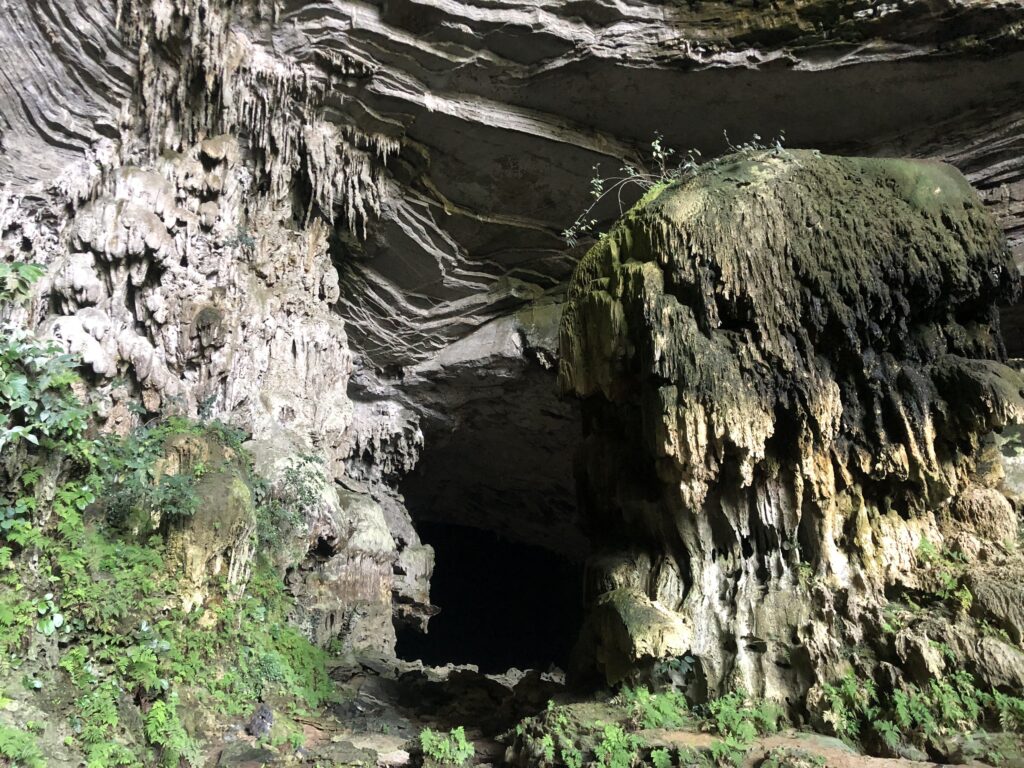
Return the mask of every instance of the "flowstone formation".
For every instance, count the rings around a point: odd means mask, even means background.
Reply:
[[[574,274],[561,332],[560,387],[583,399],[585,438],[579,456],[582,510],[597,549],[587,564],[589,617],[578,650],[579,675],[599,673],[613,683],[658,660],[691,655],[690,692],[701,699],[740,686],[753,694],[816,710],[825,684],[854,670],[891,689],[902,676],[921,685],[940,673],[948,660],[993,685],[1019,691],[1024,683],[1024,655],[1019,648],[1022,560],[1018,552],[1020,499],[1008,500],[995,432],[1024,418],[1024,376],[1006,364],[995,305],[1015,298],[1020,287],[1002,235],[960,173],[941,163],[832,157],[809,151],[762,151],[726,156],[681,182],[655,188],[587,253]]]

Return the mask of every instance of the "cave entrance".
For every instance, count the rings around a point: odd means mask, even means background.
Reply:
[[[476,664],[483,674],[500,673],[512,668],[548,670],[551,664],[565,670],[582,621],[582,565],[550,550],[506,539],[491,531],[443,523],[420,523],[417,527],[423,541],[435,547],[435,569],[431,584],[431,599],[442,611],[431,619],[426,635],[410,628],[398,630],[397,653],[402,658],[436,666],[448,664]]]
[[[501,673],[512,667],[545,671],[553,664],[564,670],[582,625],[583,565],[591,549],[577,506],[573,461],[583,429],[578,402],[558,398],[554,368],[540,362],[541,355],[522,352],[527,333],[522,327],[502,342],[511,329],[497,322],[447,350],[444,363],[409,373],[403,383],[405,394],[421,408],[422,452],[415,467],[402,477],[398,488],[420,539],[434,548],[434,571],[430,581],[430,602],[441,610],[429,620],[425,635],[396,623],[398,656],[407,660],[421,660],[428,665],[473,664],[486,674]],[[548,312],[549,337],[556,338],[558,312]]]

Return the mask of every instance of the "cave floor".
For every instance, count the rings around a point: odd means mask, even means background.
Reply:
[[[338,689],[337,702],[315,713],[287,713],[291,726],[301,728],[303,746],[293,751],[283,744],[275,748],[256,740],[241,723],[228,730],[221,742],[210,747],[208,764],[245,768],[276,765],[391,766],[418,764],[412,748],[424,727],[444,731],[462,725],[476,750],[476,765],[503,765],[506,746],[499,739],[522,719],[539,713],[551,700],[566,700],[563,675],[512,669],[503,674],[482,675],[474,665],[434,667],[398,659],[378,657],[338,662],[330,673]]]
[[[531,755],[509,748],[518,723],[551,708],[549,701],[581,718],[597,722],[612,722],[618,712],[607,697],[571,695],[560,676],[513,669],[502,675],[484,675],[471,665],[436,667],[394,659],[363,658],[338,663],[331,672],[339,693],[337,702],[316,713],[289,712],[284,717],[302,732],[302,747],[292,748],[287,743],[271,746],[273,739],[256,740],[239,723],[208,751],[208,765],[253,768],[265,766],[350,766],[390,768],[427,766],[417,748],[418,736],[425,727],[443,731],[462,725],[476,755],[465,766],[520,766],[527,768],[546,764]],[[754,740],[737,768],[757,768],[770,763],[788,768],[921,768],[939,765],[924,759],[872,757],[861,754],[839,739],[791,729]],[[679,729],[643,729],[636,733],[650,748],[664,748],[678,755],[693,755],[692,766],[714,766],[710,757],[716,737],[695,727]]]

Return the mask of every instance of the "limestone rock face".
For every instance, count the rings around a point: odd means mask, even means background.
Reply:
[[[197,467],[203,467],[202,475],[195,480],[196,509],[193,514],[170,521],[159,521],[165,529],[167,566],[177,576],[183,610],[188,611],[201,606],[220,578],[230,589],[243,590],[248,580],[254,557],[253,537],[256,526],[255,502],[242,458],[237,452],[205,436],[188,434],[171,437],[164,449],[165,456],[155,467],[155,483],[165,476],[194,473]]]
[[[365,494],[342,492],[334,509],[338,510],[327,528],[319,531],[317,542],[303,561],[288,573],[286,583],[291,593],[297,598],[298,614],[296,618],[314,640],[323,645],[339,635],[349,647],[393,653],[395,633],[392,614],[393,566],[397,558],[396,548],[379,505]]]
[[[993,301],[1016,299],[1020,285],[1002,234],[962,176],[946,164],[842,158],[804,151],[768,151],[728,155],[681,182],[655,189],[588,253],[576,269],[562,323],[560,381],[564,390],[583,399],[585,437],[579,459],[583,474],[583,511],[598,549],[589,562],[588,599],[593,608],[579,654],[614,680],[645,659],[692,653],[710,694],[738,684],[761,695],[797,702],[842,665],[844,647],[911,657],[874,636],[880,610],[902,593],[931,592],[939,550],[1014,568],[1018,518],[998,487],[1003,478],[993,431],[1024,419],[1024,377],[1006,364]],[[979,609],[1013,632],[1018,617],[1005,610],[1024,596],[1005,578],[999,588],[979,584]],[[974,650],[967,658],[993,658]]]
[[[402,493],[420,517],[478,525],[582,559],[591,546],[580,530],[571,463],[579,438],[579,406],[555,395],[556,328],[569,277],[584,248],[567,248],[560,234],[586,204],[594,165],[611,175],[624,161],[639,164],[657,131],[666,145],[718,155],[732,141],[786,132],[788,145],[848,153],[943,158],[962,171],[1006,235],[1018,265],[1024,261],[1023,10],[1018,3],[911,0],[899,4],[801,0],[763,8],[729,2],[401,0],[10,0],[0,13],[0,259],[31,259],[48,267],[35,301],[15,319],[57,338],[83,359],[105,430],[128,431],[140,412],[177,411],[232,421],[281,458],[317,454],[336,500],[315,504],[292,540],[295,574],[345,569],[331,577],[383,595],[389,557],[394,618],[421,627],[430,614],[431,551],[420,541]],[[319,540],[344,541],[349,511],[380,508],[394,546],[328,566],[316,552]],[[1021,305],[1003,308],[1008,352],[1024,355]],[[610,204],[595,213],[607,222],[620,212]],[[349,490],[364,497],[353,507],[339,501]],[[340,611],[316,598],[318,616]]]

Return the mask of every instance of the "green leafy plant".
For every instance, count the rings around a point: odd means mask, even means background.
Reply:
[[[282,545],[281,532],[294,528],[300,524],[305,512],[319,504],[324,488],[324,476],[321,458],[313,455],[304,455],[291,458],[283,473],[278,487],[272,489],[265,482],[258,484],[256,491],[257,501],[257,535],[263,549],[267,551],[278,551]]]
[[[39,617],[36,623],[36,630],[45,636],[52,636],[56,631],[65,626],[63,614],[58,611],[53,599],[53,593],[47,593],[43,598],[37,601],[36,606],[36,611]]]
[[[812,753],[804,749],[792,747],[776,747],[771,749],[760,768],[781,768],[787,765],[806,765],[815,768],[825,768],[826,760],[822,755]]]
[[[22,301],[30,295],[31,287],[46,271],[41,265],[16,261],[11,263],[5,262],[0,262],[0,303],[16,303]]]
[[[80,435],[86,426],[88,411],[80,405],[70,386],[79,379],[75,371],[77,360],[51,341],[40,340],[23,328],[6,325],[0,327],[0,450],[23,441],[37,447],[42,443],[49,447],[59,445],[61,440],[70,440]],[[19,262],[9,263],[0,263],[0,305],[18,302],[28,296],[31,286],[44,272],[38,265]]]
[[[548,733],[543,735],[540,744],[542,753],[546,762],[549,763],[553,763],[555,758],[555,743],[552,735]]]
[[[688,706],[685,697],[677,691],[654,693],[644,687],[634,689],[624,686],[618,697],[630,713],[630,721],[635,727],[652,728],[674,728],[679,727],[689,720]]]
[[[176,768],[183,759],[191,766],[198,766],[202,764],[203,756],[199,744],[188,736],[177,715],[177,697],[172,694],[166,701],[162,700],[155,701],[146,715],[144,725],[148,741],[160,749],[162,764],[168,768]]]
[[[39,340],[23,329],[7,327],[0,334],[0,450],[23,441],[32,445],[54,448],[77,437],[86,428],[89,411],[80,404],[71,388],[79,379],[75,370],[78,361],[52,342]]]
[[[141,768],[142,764],[126,745],[117,742],[110,741],[89,745],[86,761],[86,768],[112,768],[117,765],[129,768]]]
[[[34,737],[29,734],[15,728],[0,724],[0,763],[11,768],[46,768],[46,763]]]
[[[640,762],[640,749],[643,743],[636,735],[627,733],[619,724],[604,724],[602,731],[602,738],[595,750],[599,765],[609,768],[630,768]]]
[[[851,672],[835,683],[823,685],[823,689],[830,703],[830,712],[825,716],[838,735],[849,740],[858,739],[867,723],[890,750],[896,750],[903,742],[925,747],[931,742],[955,733],[970,732],[991,723],[1008,732],[1024,732],[1024,699],[995,691],[987,692],[980,689],[971,674],[964,670],[956,670],[922,686],[906,683],[887,696],[880,696],[872,681],[859,679]]]
[[[741,743],[748,744],[759,735],[771,734],[778,731],[785,717],[783,709],[775,702],[768,700],[756,700],[749,697],[744,690],[740,689],[708,702],[709,715],[708,723],[712,731],[734,739]]]
[[[825,715],[825,720],[831,725],[837,736],[843,739],[853,740],[859,737],[862,720],[872,720],[878,713],[876,685],[871,680],[858,678],[852,670],[842,678],[834,683],[823,684],[823,690],[830,706],[829,710]]]
[[[1008,633],[1004,628],[995,626],[985,619],[981,619],[975,623],[982,635],[999,639],[1007,643],[1011,643],[1012,641]]]
[[[879,735],[886,746],[891,750],[895,751],[901,744],[903,740],[902,735],[898,727],[890,720],[883,719],[875,720],[872,724],[873,728]]]
[[[753,699],[741,688],[709,702],[707,706],[708,715],[705,725],[709,730],[720,735],[711,745],[712,758],[717,765],[740,765],[756,736],[776,733],[786,717],[781,705],[769,700]]]
[[[97,469],[104,479],[105,487],[102,503],[108,519],[115,525],[145,531],[157,518],[189,516],[194,513],[199,500],[195,492],[195,482],[207,469],[201,464],[190,466],[175,474],[158,472],[158,463],[169,439],[179,435],[202,435],[207,433],[205,426],[180,417],[172,416],[147,423],[134,430],[125,439],[110,435],[102,440],[96,453]]]
[[[466,738],[464,728],[460,726],[451,730],[446,734],[427,728],[420,733],[419,739],[421,747],[425,756],[439,766],[461,766],[467,763],[475,753],[475,748]]]
[[[583,762],[583,754],[578,748],[573,745],[562,746],[559,753],[562,760],[568,768],[582,768]]]
[[[583,753],[576,744],[573,734],[574,728],[565,708],[557,706],[553,701],[549,701],[545,711],[539,716],[542,731],[534,743],[534,751],[540,753],[548,764],[555,765],[558,759],[569,768],[581,768],[584,762]],[[522,724],[516,727],[516,733],[519,737],[524,735]]]
[[[940,600],[950,601],[965,613],[969,611],[973,602],[973,595],[963,581],[966,565],[962,556],[944,549],[940,550],[929,540],[925,537],[921,541],[916,552],[918,562],[931,577],[933,586],[932,591]]]
[[[732,735],[719,739],[713,740],[710,745],[711,758],[714,764],[720,766],[732,766],[737,767],[741,765],[750,747],[749,743]]]
[[[650,193],[654,189],[692,177],[705,165],[717,163],[718,159],[707,161],[703,159],[699,150],[693,149],[682,155],[666,145],[663,136],[656,132],[649,146],[649,160],[645,163],[622,163],[616,176],[603,176],[599,165],[594,166],[590,189],[592,202],[562,234],[569,247],[574,247],[582,237],[595,235],[599,223],[595,212],[606,200],[614,200],[618,207],[618,216],[624,212],[626,198],[631,187],[638,191],[634,196]],[[723,132],[728,153],[746,153],[769,150],[777,152],[783,151],[784,133],[780,131],[779,137],[770,145],[762,143],[761,137],[755,133],[750,141],[735,146]]]

